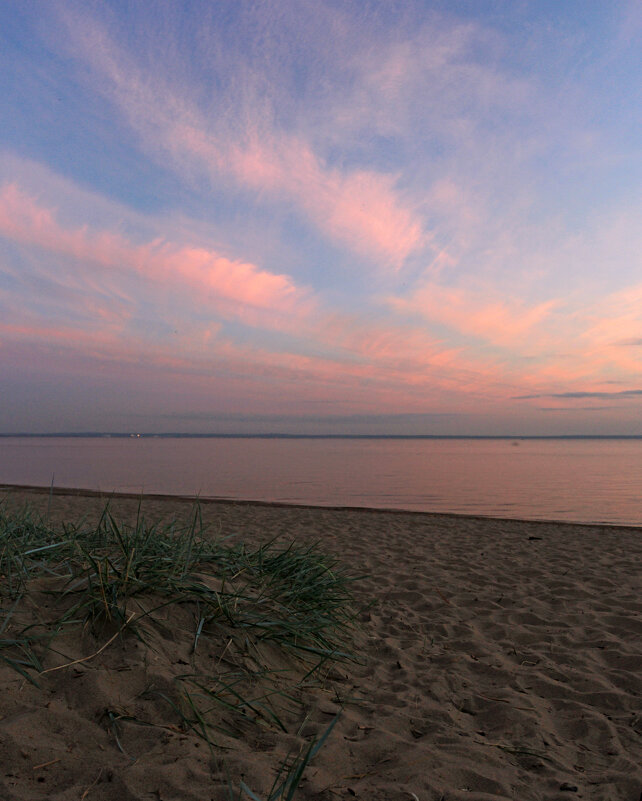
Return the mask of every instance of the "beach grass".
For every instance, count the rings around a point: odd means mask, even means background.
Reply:
[[[111,669],[111,652],[119,648],[120,658],[145,664],[167,660],[167,681],[146,686],[128,709],[114,703],[102,714],[102,722],[119,751],[130,757],[121,733],[125,724],[186,732],[205,741],[217,758],[229,748],[230,738],[243,737],[250,726],[288,734],[303,714],[300,696],[302,686],[323,686],[332,663],[353,658],[347,645],[354,616],[350,575],[317,545],[270,542],[256,547],[206,532],[196,505],[189,523],[148,524],[140,507],[135,523],[128,525],[116,519],[107,505],[97,525],[68,522],[55,526],[26,507],[15,511],[0,505],[0,660],[37,688],[55,673],[89,667]],[[304,744],[275,768],[276,777],[266,799],[292,798],[303,771],[330,733],[336,718],[321,736]],[[241,782],[238,793],[256,799],[254,791]]]

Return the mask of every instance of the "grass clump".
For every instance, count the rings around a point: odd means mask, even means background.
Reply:
[[[324,669],[334,661],[351,658],[345,646],[352,620],[350,578],[335,560],[313,545],[293,543],[285,547],[273,542],[252,547],[207,535],[197,506],[189,524],[147,524],[140,510],[133,525],[116,520],[107,507],[97,525],[67,524],[54,527],[27,509],[16,512],[0,505],[0,661],[36,685],[79,666],[112,668],[118,646],[119,671],[164,658],[167,667],[162,681],[154,673],[126,709],[107,704],[102,717],[119,750],[126,753],[122,735],[126,724],[192,732],[215,749],[221,736],[240,736],[252,725],[287,732],[297,718],[297,693],[304,684],[323,681]],[[289,765],[270,792],[269,799],[291,797],[305,767],[324,739],[310,743]]]

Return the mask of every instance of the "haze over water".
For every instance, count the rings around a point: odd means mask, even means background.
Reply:
[[[218,438],[17,438],[0,439],[0,483],[46,486],[87,488],[105,492],[154,493],[320,505],[388,508],[505,517],[642,525],[642,439],[340,439]]]

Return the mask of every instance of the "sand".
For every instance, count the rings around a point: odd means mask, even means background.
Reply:
[[[227,798],[225,786],[243,779],[262,800],[271,786],[274,768],[291,747],[325,731],[340,708],[339,721],[306,772],[294,798],[304,800],[349,798],[432,801],[549,800],[641,801],[642,795],[642,597],[640,575],[642,536],[641,529],[499,520],[425,514],[282,507],[256,504],[205,503],[202,514],[215,532],[254,542],[271,539],[317,541],[364,577],[354,584],[357,601],[362,607],[353,636],[360,662],[336,665],[324,686],[301,691],[308,717],[291,721],[288,734],[261,727],[228,744],[224,762],[191,733],[121,725],[122,754],[100,711],[133,708],[155,665],[135,665],[135,652],[116,641],[97,659],[45,675],[39,691],[7,668],[0,669],[0,798],[6,801],[33,799],[201,801]],[[104,503],[98,498],[56,494],[51,500],[50,517],[62,519],[97,516]],[[148,517],[185,516],[190,505],[180,500],[146,499],[143,506]],[[46,493],[1,492],[45,510],[49,501]],[[116,498],[111,505],[117,516],[135,515],[137,500]],[[170,634],[158,650],[178,659]]]

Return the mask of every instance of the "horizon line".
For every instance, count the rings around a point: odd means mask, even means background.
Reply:
[[[356,434],[282,433],[278,432],[262,433],[244,433],[202,432],[192,433],[170,432],[105,432],[90,431],[86,432],[0,432],[0,438],[107,438],[132,439],[163,438],[168,439],[177,438],[261,439],[416,439],[434,440],[441,439],[463,440],[468,439],[489,440],[493,439],[512,440],[591,439],[595,440],[614,439],[642,439],[642,433],[638,434]]]

